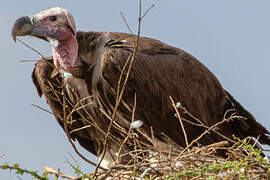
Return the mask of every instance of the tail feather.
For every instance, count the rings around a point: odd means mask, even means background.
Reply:
[[[260,143],[270,145],[270,134],[268,130],[262,125],[258,122],[256,120],[253,115],[244,108],[240,103],[236,101],[230,93],[226,91],[227,95],[232,107],[236,110],[239,115],[245,118],[245,120],[238,120],[234,122],[237,127],[236,127],[242,136],[245,136],[240,138],[244,138],[250,136],[257,138]]]

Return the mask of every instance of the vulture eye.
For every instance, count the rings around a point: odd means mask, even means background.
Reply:
[[[49,19],[49,21],[53,22],[57,20],[57,17],[55,16],[50,16]]]

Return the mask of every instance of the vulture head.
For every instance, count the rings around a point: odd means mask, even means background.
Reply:
[[[78,57],[78,44],[76,38],[76,29],[75,22],[72,15],[68,10],[59,7],[55,7],[44,11],[42,11],[32,16],[24,16],[17,19],[13,27],[12,32],[12,36],[15,42],[16,40],[16,36],[24,36],[28,35],[36,37],[44,40],[49,42],[52,46],[52,52],[55,66],[67,71],[71,72],[75,69],[81,66],[81,64],[77,57]]]

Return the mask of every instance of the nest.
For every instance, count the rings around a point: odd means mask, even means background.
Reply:
[[[261,151],[257,149],[257,145],[252,138],[247,138],[243,140],[237,139],[232,140],[230,139],[205,146],[201,146],[198,142],[200,138],[215,130],[221,124],[235,118],[241,118],[231,110],[225,115],[223,120],[205,129],[205,132],[200,136],[189,143],[184,148],[179,146],[166,136],[156,138],[152,130],[150,134],[140,128],[140,122],[134,119],[135,108],[130,108],[131,119],[132,123],[129,127],[118,123],[115,119],[119,118],[117,113],[114,113],[114,107],[104,108],[104,104],[100,100],[93,96],[82,98],[76,89],[70,88],[68,97],[66,90],[66,85],[61,76],[54,67],[51,59],[45,59],[38,61],[33,74],[33,79],[40,95],[43,93],[54,115],[67,134],[68,138],[74,149],[79,155],[82,158],[92,165],[96,166],[96,171],[79,177],[66,176],[58,171],[51,171],[45,168],[45,174],[53,174],[71,179],[84,179],[85,176],[93,177],[99,179],[172,179],[186,178],[201,179],[222,179],[226,178],[233,179],[245,178],[260,179],[266,179],[270,178],[269,172],[270,168]],[[87,139],[87,140],[100,148],[91,151],[101,157],[101,161],[97,164],[89,160],[85,156],[81,155],[74,144],[73,140],[78,140],[78,137]],[[110,164],[109,168],[102,168],[101,163],[104,157],[104,153],[109,145],[115,155],[114,162]],[[185,120],[180,118],[178,108],[187,113],[185,108],[171,100],[180,123]],[[106,119],[106,123],[98,123],[94,120],[101,116]],[[136,98],[135,101],[134,107],[136,107]],[[70,94],[74,94],[71,99]],[[91,107],[89,111],[89,104]]]
[[[261,152],[256,149],[251,144],[247,144],[250,138],[234,143],[234,145],[228,148],[228,142],[224,141],[202,147],[194,147],[183,153],[175,150],[175,154],[170,151],[168,156],[164,156],[164,154],[160,154],[158,151],[152,152],[152,156],[146,157],[131,165],[117,165],[113,166],[107,171],[102,173],[98,173],[96,177],[99,179],[153,179],[225,179],[270,179],[269,166],[265,159],[261,158]],[[221,150],[226,150],[226,158],[221,157],[216,153]]]
[[[43,168],[46,174],[54,174],[54,175],[69,179],[77,180],[94,178],[95,179],[139,179],[137,180],[146,179],[151,179],[155,180],[162,179],[174,180],[179,179],[252,179],[269,179],[270,177],[269,170],[270,172],[270,167],[266,159],[262,157],[261,150],[256,149],[250,142],[251,138],[247,138],[243,140],[238,139],[236,143],[232,146],[228,147],[228,141],[223,141],[203,147],[194,147],[183,152],[184,148],[178,149],[167,149],[168,156],[164,156],[164,149],[162,149],[163,153],[157,149],[157,151],[148,152],[149,156],[146,156],[142,159],[137,156],[133,156],[136,163],[127,165],[125,164],[113,164],[108,170],[95,173],[84,174],[83,176],[77,177],[73,177],[47,167]],[[216,155],[219,150],[226,150],[226,158]]]

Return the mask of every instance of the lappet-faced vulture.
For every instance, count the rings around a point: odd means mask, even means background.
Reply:
[[[69,131],[71,137],[79,142],[84,148],[98,156],[102,154],[106,135],[112,116],[114,116],[107,143],[105,159],[111,161],[115,160],[119,147],[127,135],[123,132],[129,130],[132,121],[139,121],[143,123],[139,130],[150,137],[154,137],[162,143],[167,143],[166,139],[169,138],[178,145],[184,147],[194,139],[201,135],[206,129],[233,114],[237,115],[205,134],[198,142],[202,145],[206,145],[226,139],[233,139],[232,136],[243,138],[250,136],[257,138],[261,143],[270,145],[269,132],[225,90],[217,79],[207,68],[191,55],[184,51],[156,40],[144,37],[140,37],[137,51],[129,74],[127,73],[135,47],[137,36],[123,33],[99,32],[88,32],[76,31],[75,22],[70,12],[62,8],[53,8],[40,12],[33,16],[25,16],[17,19],[12,30],[12,35],[15,41],[16,36],[30,35],[48,41],[52,46],[53,63],[49,60],[41,60],[36,64],[33,74],[33,79],[40,95],[45,94],[46,99],[59,123],[65,129]],[[114,114],[114,109],[119,93],[127,75],[128,79],[122,95],[122,101]],[[66,98],[66,105],[76,109],[79,104],[85,108],[68,113],[72,116],[65,115],[65,109],[61,102]],[[131,150],[135,147],[127,141],[122,148],[122,153]],[[150,140],[139,133],[138,138],[146,147]],[[179,117],[175,117],[176,112],[175,107],[179,109],[183,125],[179,122]],[[172,105],[172,100],[177,103],[177,107]],[[60,96],[65,91],[66,97]],[[66,125],[63,120],[68,117]],[[184,130],[187,137],[184,137]]]

